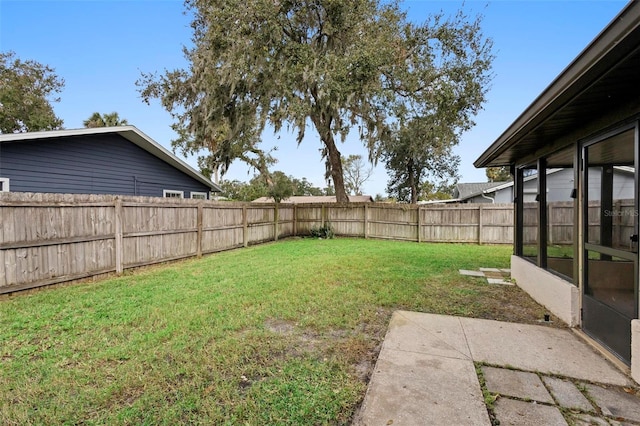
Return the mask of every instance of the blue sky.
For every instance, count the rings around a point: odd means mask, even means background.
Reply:
[[[12,50],[22,59],[32,59],[51,66],[66,81],[60,102],[54,104],[55,113],[63,119],[65,128],[81,128],[83,121],[95,111],[106,113],[114,111],[158,142],[170,149],[170,142],[175,136],[170,127],[173,119],[156,101],[150,107],[141,101],[135,83],[142,73],[186,67],[181,48],[190,43],[190,21],[181,0],[0,0],[0,51]],[[581,0],[491,1],[447,1],[410,0],[401,2],[411,20],[421,22],[432,12],[452,13],[461,8],[473,15],[484,14],[483,32],[493,39],[496,57],[493,70],[495,74],[484,109],[475,119],[477,125],[464,135],[456,151],[462,158],[460,170],[462,182],[486,182],[484,170],[475,169],[472,163],[518,116],[621,10],[627,2],[615,0],[585,1]],[[305,177],[317,186],[324,187],[324,165],[319,156],[320,143],[311,128],[301,146],[296,146],[294,133],[282,132],[279,136],[267,131],[262,139],[265,147],[277,146],[276,156],[280,162],[273,168],[299,178]],[[386,171],[380,164],[364,187],[367,194],[384,194],[387,181]],[[248,181],[253,174],[243,164],[233,164],[226,178]],[[357,138],[349,138],[340,148],[343,155],[366,154]],[[194,159],[186,159],[194,166]]]

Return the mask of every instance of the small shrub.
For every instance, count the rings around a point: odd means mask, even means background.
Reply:
[[[312,227],[310,231],[312,237],[316,238],[325,239],[330,239],[334,238],[334,232],[329,222],[326,223],[326,224],[320,227]]]

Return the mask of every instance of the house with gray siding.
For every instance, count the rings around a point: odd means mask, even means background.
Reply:
[[[82,194],[100,194],[209,199],[209,192],[221,192],[219,187],[134,126],[118,126],[114,127],[20,133],[0,135],[0,191]]]
[[[547,202],[571,202],[576,196],[574,189],[574,174],[571,168],[553,168],[546,170],[546,196]],[[457,197],[458,202],[471,203],[512,203],[514,199],[514,181],[498,183],[489,183],[484,189]],[[613,175],[613,194],[616,199],[631,199],[634,195],[634,171],[631,167],[617,166],[612,169]],[[535,202],[538,195],[538,173],[523,177],[523,203]],[[589,189],[589,200],[600,200],[600,181],[595,177],[591,182]],[[481,185],[479,184],[458,184],[462,185]]]

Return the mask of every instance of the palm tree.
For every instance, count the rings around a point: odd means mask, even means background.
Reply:
[[[121,126],[127,125],[129,124],[126,119],[120,119],[119,114],[116,112],[101,114],[98,112],[94,112],[88,119],[83,121],[84,126],[88,128],[104,127]]]

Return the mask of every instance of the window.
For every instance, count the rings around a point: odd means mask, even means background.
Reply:
[[[184,196],[183,191],[169,190],[163,190],[163,196],[166,198],[184,198]]]
[[[207,198],[207,193],[205,192],[191,192],[190,194],[192,199],[202,199],[206,200]]]
[[[0,178],[0,192],[8,192],[10,191],[9,186],[9,178]]]

